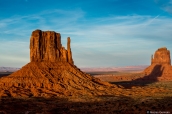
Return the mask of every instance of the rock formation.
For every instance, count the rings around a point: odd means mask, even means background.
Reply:
[[[67,54],[68,60],[68,62],[72,64],[74,64],[72,57],[72,52],[71,51],[70,44],[71,40],[70,42],[70,37],[68,37],[67,42],[67,52],[68,56]]]
[[[133,76],[133,74],[125,76],[126,75],[120,76],[115,76],[111,78],[114,78],[110,80],[117,81],[130,81],[134,82],[141,81],[172,81],[172,69],[170,55],[170,51],[165,47],[161,47],[163,48],[159,48],[156,52],[155,50],[155,54],[151,56],[151,65],[146,68],[142,73],[134,74]],[[100,79],[102,79],[101,77]],[[103,80],[105,80],[104,78]]]
[[[151,61],[151,65],[144,70],[143,73],[146,75],[144,79],[147,80],[156,80],[158,81],[163,80],[165,81],[172,80],[172,69],[170,55],[170,51],[166,49],[168,48],[164,47],[161,47],[163,48],[160,48],[155,52],[154,57],[152,54]]]
[[[156,51],[155,52],[154,57],[152,54],[151,59],[151,65],[146,68],[142,73],[136,75],[126,76],[122,76],[114,77],[113,81],[114,80],[119,81],[131,81],[135,82],[140,81],[172,81],[172,69],[170,55],[170,51],[165,47],[161,47],[163,48],[160,48]]]
[[[153,54],[151,60],[151,65],[156,64],[164,64],[171,65],[170,53],[169,49],[168,51],[166,47],[162,47],[164,48],[159,48],[155,53],[153,58]]]
[[[111,90],[118,88],[117,87],[106,82],[103,82],[98,79],[91,76],[81,71],[75,66],[72,58],[72,54],[70,46],[70,38],[68,38],[67,43],[67,50],[63,47],[62,47],[60,34],[52,31],[46,31],[36,30],[32,32],[30,40],[30,62],[24,66],[19,70],[8,76],[0,78],[0,96],[25,97],[29,97],[33,96],[40,97],[44,97],[67,96],[74,96],[72,97],[81,96],[104,95],[110,95],[116,92]]]
[[[172,81],[172,69],[170,55],[170,51],[165,47],[161,47],[163,48],[160,48],[156,51],[155,52],[154,57],[152,54],[151,59],[151,65],[146,68],[142,73],[133,74],[125,76],[126,75],[116,76],[95,76],[102,80],[107,81],[130,81],[134,82],[141,81]]]
[[[30,40],[30,58],[31,62],[35,62],[48,61],[54,62],[61,61],[66,61],[72,64],[73,64],[72,54],[71,52],[70,43],[70,39],[68,36],[67,51],[63,46],[62,48],[61,39],[61,35],[58,33],[53,32],[55,31],[48,31],[44,32],[40,30],[35,30],[34,32],[33,30]]]

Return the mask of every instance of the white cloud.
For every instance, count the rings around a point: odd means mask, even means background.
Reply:
[[[6,61],[4,64],[10,60],[19,61],[16,65],[20,63],[20,65],[29,62],[29,40],[31,32],[36,29],[49,30],[53,30],[61,33],[62,37],[62,42],[65,47],[66,45],[66,39],[69,35],[72,40],[72,47],[73,57],[76,64],[77,65],[86,67],[91,65],[96,66],[109,66],[132,65],[149,64],[150,55],[158,48],[162,46],[167,46],[168,49],[172,50],[171,42],[172,31],[171,18],[163,17],[159,15],[155,17],[149,16],[132,15],[124,16],[114,16],[102,18],[87,20],[84,15],[85,13],[80,8],[72,11],[59,10],[45,11],[37,14],[22,16],[16,16],[6,19],[0,20],[0,42],[4,45],[0,45],[0,51],[2,55],[0,63],[3,63],[2,61]],[[14,50],[13,52],[8,48],[12,48]],[[11,54],[7,54],[8,50]],[[15,57],[10,59],[11,56]]]

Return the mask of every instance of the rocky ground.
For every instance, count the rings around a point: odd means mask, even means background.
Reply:
[[[137,113],[144,114],[148,112],[146,111],[162,112],[171,113],[172,111],[172,97],[168,97],[158,98],[151,97],[137,98],[139,97],[134,98],[122,96],[121,97],[107,96],[100,96],[93,99],[96,100],[97,98],[97,101],[69,101],[68,99],[56,98],[47,99],[43,98],[31,98],[23,99],[17,98],[19,99],[9,98],[1,98],[0,107],[0,113],[14,114],[82,114],[120,114],[122,113],[127,114],[139,114]]]
[[[139,113],[143,114],[148,113],[148,111],[151,113],[172,113],[172,82],[166,82],[163,81],[159,82],[140,83],[124,82],[111,82],[111,83],[116,85],[119,87],[116,91],[114,95],[110,95],[88,96],[72,97],[62,97],[46,98],[36,97],[22,98],[18,97],[14,98],[10,97],[1,97],[0,102],[0,114],[55,114],[82,114],[80,113],[87,114],[119,114],[123,113],[128,114],[135,114]]]

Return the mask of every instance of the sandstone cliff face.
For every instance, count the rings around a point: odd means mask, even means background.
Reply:
[[[103,82],[98,79],[91,76],[81,71],[75,66],[72,58],[72,54],[70,46],[70,38],[68,38],[67,43],[67,51],[61,44],[61,38],[60,34],[52,31],[46,31],[36,30],[32,32],[30,40],[30,60],[31,62],[26,65],[19,70],[8,76],[0,78],[0,96],[24,97],[45,97],[68,96],[74,96],[72,97],[81,96],[104,95],[113,95],[116,90],[117,86],[112,85],[106,82]]]
[[[168,51],[166,47],[162,47],[164,48],[160,48],[155,52],[154,57],[152,56],[151,60],[151,64],[164,64],[171,65],[170,53],[169,49]]]
[[[46,32],[39,30],[35,30],[34,32],[33,30],[30,40],[30,61],[33,62],[49,61],[53,62],[62,61],[66,61],[72,64],[73,64],[72,53],[71,54],[70,42],[70,38],[68,37],[67,47],[67,51],[63,46],[62,48],[61,40],[61,36],[60,34],[53,31],[44,31]]]

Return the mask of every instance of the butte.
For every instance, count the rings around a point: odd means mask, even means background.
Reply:
[[[146,76],[142,79],[148,80],[161,81],[172,81],[172,68],[171,64],[170,51],[166,49],[168,48],[164,47],[161,47],[163,48],[160,48],[156,51],[155,52],[154,57],[152,54],[151,61],[151,65],[144,70],[143,72]]]
[[[163,81],[172,81],[172,68],[171,63],[170,52],[166,47],[162,47],[155,51],[154,56],[152,54],[151,59],[151,65],[146,68],[145,70],[140,73],[128,75],[129,76],[115,76],[111,79],[109,80],[117,81],[121,81],[138,82],[143,82],[141,81],[145,82],[150,81],[150,82]],[[103,80],[107,80],[105,78],[103,79],[103,77],[98,77]]]
[[[0,96],[19,97],[51,97],[76,96],[90,96],[109,95],[114,94],[112,90],[118,87],[109,83],[100,81],[100,80],[89,75],[83,72],[78,68],[74,64],[74,62],[72,58],[72,54],[70,44],[71,41],[69,37],[67,39],[67,49],[64,48],[61,43],[61,37],[60,33],[57,33],[53,31],[46,31],[36,30],[32,32],[30,40],[30,62],[24,66],[19,70],[6,77],[5,76],[0,78]]]

